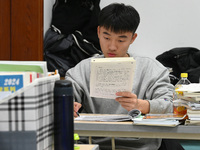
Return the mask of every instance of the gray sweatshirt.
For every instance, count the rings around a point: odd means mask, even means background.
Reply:
[[[169,73],[167,69],[161,64],[157,61],[153,59],[147,57],[133,56],[132,54],[128,54],[136,60],[136,66],[134,76],[133,84],[133,88],[132,92],[137,95],[138,99],[148,100],[150,104],[150,113],[168,113],[173,111],[173,106],[172,101],[174,86],[170,84]],[[112,114],[126,114],[129,112],[122,107],[119,103],[114,100],[90,97],[89,93],[90,89],[90,64],[91,58],[83,60],[73,68],[67,71],[65,79],[70,80],[73,84],[75,101],[81,103],[83,108],[82,112],[87,113]],[[137,149],[146,150],[155,150],[159,148],[162,139],[150,139],[128,138],[116,138],[116,148],[133,150]],[[106,141],[111,139],[107,138],[101,139],[97,138],[92,142],[100,144],[100,148],[111,149],[110,144]],[[103,58],[105,56],[102,55],[94,57],[99,57]]]

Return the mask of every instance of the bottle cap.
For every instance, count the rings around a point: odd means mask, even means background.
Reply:
[[[181,77],[183,78],[187,78],[188,77],[188,73],[181,73]]]
[[[72,83],[71,81],[63,80],[57,80],[56,82],[55,80],[54,92],[54,96],[65,96],[63,95],[68,96],[72,96],[73,94],[73,90]]]

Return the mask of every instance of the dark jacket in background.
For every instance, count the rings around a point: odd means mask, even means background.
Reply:
[[[56,0],[52,10],[52,20],[51,25],[45,35],[44,42],[44,59],[47,63],[47,67],[49,72],[54,71],[57,69],[61,77],[64,77],[67,70],[73,67],[82,60],[93,56],[98,54],[102,54],[100,47],[98,38],[97,33],[98,20],[98,16],[100,11],[100,5],[99,7],[100,0]]]
[[[189,47],[177,47],[179,48],[174,48],[161,54],[155,58],[165,66],[173,69],[173,72],[172,70],[171,74],[180,79],[180,74],[183,73],[188,73],[188,79],[189,79],[191,83],[199,83],[200,73],[200,52],[197,48]],[[175,85],[176,84],[178,80],[174,81],[171,82]]]

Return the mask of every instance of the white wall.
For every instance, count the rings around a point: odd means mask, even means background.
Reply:
[[[44,0],[44,13],[43,11],[44,17],[44,34],[45,34],[47,30],[50,26],[51,20],[52,11],[52,7],[55,2],[55,0]]]
[[[138,36],[135,42],[131,45],[130,50],[140,55],[145,55],[154,58],[158,55],[172,48],[177,47],[186,47],[190,46],[200,49],[200,0],[139,0],[101,0],[100,6],[101,8],[113,2],[122,2],[133,6],[137,9],[139,13],[141,18],[141,22],[137,31]],[[48,28],[50,23],[51,17],[50,15],[52,10],[52,6],[56,0],[44,0],[44,33]]]

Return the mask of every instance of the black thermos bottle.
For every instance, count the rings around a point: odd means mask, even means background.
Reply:
[[[54,93],[54,149],[57,150],[74,150],[74,120],[73,111],[74,113],[73,106],[74,108],[73,99],[73,92],[72,83],[69,81],[63,80],[59,80],[55,82]]]

